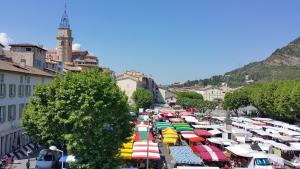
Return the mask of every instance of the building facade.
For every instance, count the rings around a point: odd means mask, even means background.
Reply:
[[[21,62],[28,66],[37,68],[41,70],[42,70],[45,68],[45,64],[46,52],[48,51],[42,48],[44,47],[27,43],[26,43],[24,44],[10,44],[10,50],[5,52],[6,57],[11,59],[12,62],[17,63],[21,63]]]
[[[127,71],[122,74],[118,76],[117,77],[117,84],[126,94],[128,96],[128,100],[129,104],[133,104],[132,95],[134,91],[138,88],[143,88],[147,90],[152,94],[153,98],[153,103],[155,103],[159,101],[159,90],[157,85],[154,80],[150,77],[149,77],[142,73],[135,71]]]
[[[13,151],[14,148],[17,148],[26,144],[30,141],[29,137],[28,137],[23,134],[23,130],[20,123],[22,115],[22,110],[27,104],[29,100],[33,93],[35,86],[41,83],[45,83],[49,82],[53,79],[52,75],[36,68],[31,67],[27,66],[22,67],[21,65],[10,62],[0,60],[0,156]]]

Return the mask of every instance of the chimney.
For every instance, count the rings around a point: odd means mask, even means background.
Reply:
[[[21,59],[19,65],[20,67],[25,68],[26,66],[26,59]]]

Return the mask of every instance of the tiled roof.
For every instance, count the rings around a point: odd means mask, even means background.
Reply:
[[[0,60],[0,70],[14,72],[22,73],[27,74],[37,75],[42,76],[54,77],[53,75],[39,69],[33,67],[27,66],[23,68],[21,67],[17,64],[11,62],[3,61]]]
[[[22,43],[20,44],[11,44],[8,46],[15,47],[35,47],[45,51],[47,51],[47,50],[37,45],[30,44],[28,43]]]

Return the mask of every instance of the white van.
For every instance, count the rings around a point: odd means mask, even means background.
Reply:
[[[48,149],[44,149],[42,150],[41,150],[36,160],[36,167],[34,168],[41,169],[48,169],[57,168],[59,164],[60,153],[56,151],[53,151]]]

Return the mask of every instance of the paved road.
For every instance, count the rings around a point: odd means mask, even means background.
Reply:
[[[20,160],[15,160],[13,164],[8,166],[7,169],[26,169],[26,165],[27,159],[24,159]],[[36,160],[35,158],[31,158],[30,161],[30,169],[34,169],[36,164]]]
[[[174,167],[174,166],[171,161],[172,159],[167,148],[165,144],[160,143],[159,147],[161,154],[161,158],[166,161],[166,162],[168,169],[173,169]]]

